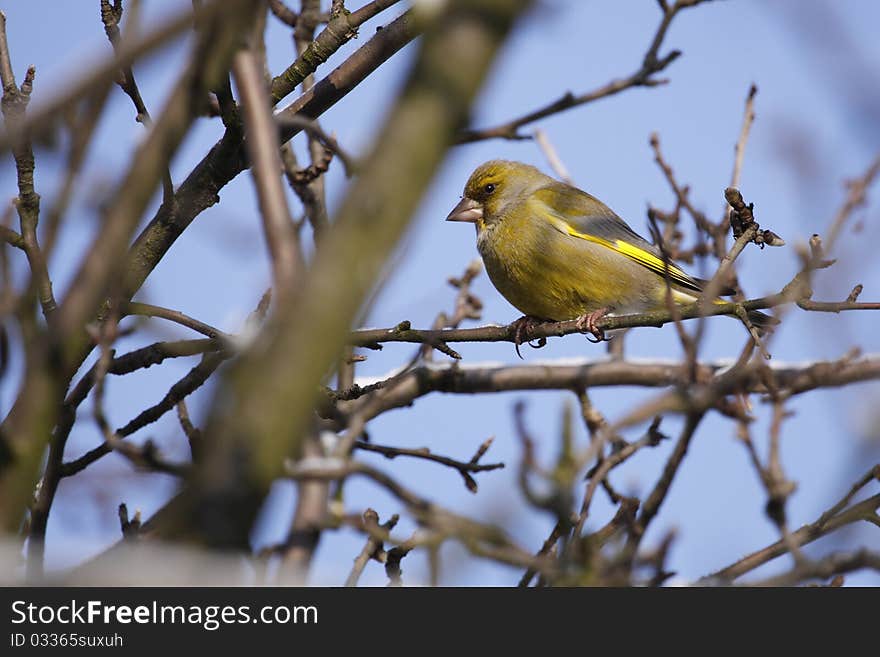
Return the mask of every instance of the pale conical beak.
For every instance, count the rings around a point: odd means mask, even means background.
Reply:
[[[447,216],[446,221],[454,221],[475,223],[482,219],[483,215],[483,208],[478,202],[466,197],[464,197]]]

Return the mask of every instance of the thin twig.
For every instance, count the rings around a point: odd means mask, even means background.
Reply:
[[[363,515],[364,524],[370,535],[364,547],[354,561],[353,567],[344,584],[347,588],[356,586],[361,575],[369,560],[374,559],[381,563],[385,562],[385,553],[383,549],[383,541],[375,535],[387,534],[395,527],[399,519],[397,514],[392,515],[385,523],[379,526],[379,515],[372,509],[367,509]]]
[[[301,129],[315,138],[335,155],[342,163],[347,177],[354,175],[358,172],[359,165],[356,159],[341,147],[334,136],[326,133],[317,121],[299,115],[279,116],[275,121],[282,126],[295,127]]]
[[[493,440],[490,438],[481,445],[472,459],[468,462],[459,461],[448,457],[434,454],[427,448],[410,449],[379,445],[363,441],[357,441],[354,446],[357,449],[378,453],[390,459],[400,456],[406,456],[430,461],[442,464],[457,470],[464,480],[466,487],[473,493],[477,493],[477,483],[469,474],[500,469],[505,467],[505,463],[479,464],[479,460]]]
[[[139,302],[123,302],[120,308],[121,316],[140,316],[153,317],[167,320],[189,328],[210,338],[220,340],[227,344],[232,344],[232,336],[201,321],[191,317],[179,311],[173,310],[150,304]]]
[[[649,47],[643,58],[641,66],[638,70],[626,77],[614,80],[590,92],[580,95],[574,95],[570,91],[557,100],[525,115],[490,128],[466,130],[459,134],[458,143],[468,143],[493,138],[516,139],[526,139],[530,137],[521,133],[520,128],[551,115],[619,93],[627,89],[641,86],[648,87],[666,84],[666,80],[655,77],[681,55],[680,50],[673,50],[662,56],[658,54],[672,20],[681,10],[698,5],[706,0],[677,0],[673,6],[663,8],[663,15]]]
[[[137,112],[136,121],[147,127],[151,126],[152,120],[134,76],[131,64],[120,66],[117,84],[131,99]],[[106,34],[114,50],[115,55],[119,57],[122,52],[122,36],[119,27],[123,13],[123,0],[115,0],[111,6],[110,0],[101,0],[100,7],[102,21],[104,25]],[[167,166],[163,173],[162,183],[163,189],[163,203],[172,203],[174,198],[174,191],[173,182]],[[137,20],[130,18],[128,22],[130,27]],[[133,3],[133,7],[138,7],[137,3]]]
[[[803,526],[791,533],[789,541],[780,540],[739,560],[734,563],[700,579],[697,583],[730,582],[768,562],[784,554],[788,553],[791,545],[802,547],[846,525],[865,520],[880,526],[880,517],[877,512],[880,507],[880,493],[850,506],[847,506],[857,492],[880,474],[880,466],[875,466],[870,472],[858,480],[843,498],[826,511],[814,522]]]

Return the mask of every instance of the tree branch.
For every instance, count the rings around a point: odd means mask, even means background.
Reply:
[[[789,552],[791,544],[800,547],[810,543],[846,525],[864,520],[879,522],[878,513],[880,506],[880,493],[851,506],[847,507],[854,495],[872,480],[880,480],[880,466],[875,466],[872,470],[859,480],[842,499],[825,512],[814,522],[803,526],[791,534],[789,542],[782,539],[747,556],[730,565],[700,579],[696,584],[710,584],[714,582],[730,582],[774,559]]]
[[[677,0],[671,7],[663,8],[663,15],[649,47],[643,58],[641,67],[636,71],[625,78],[617,79],[582,95],[574,95],[570,91],[557,100],[523,116],[490,128],[465,130],[458,135],[458,143],[469,143],[494,138],[515,139],[528,139],[532,136],[518,132],[522,127],[557,113],[611,96],[630,88],[643,86],[647,87],[661,85],[668,81],[653,77],[663,70],[682,54],[679,50],[673,50],[660,58],[659,51],[673,18],[683,9],[695,6],[708,0]]]
[[[434,454],[427,448],[410,449],[378,445],[364,441],[357,441],[353,448],[381,454],[390,459],[400,456],[406,456],[430,461],[451,467],[459,472],[463,479],[467,488],[473,493],[477,492],[477,483],[470,474],[499,469],[506,467],[504,463],[482,464],[478,461],[492,443],[491,437],[481,445],[472,459],[467,462],[460,461],[440,455]]]

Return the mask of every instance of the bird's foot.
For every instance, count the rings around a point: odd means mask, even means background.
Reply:
[[[513,322],[514,334],[514,341],[516,353],[519,358],[523,359],[519,348],[521,344],[526,343],[534,349],[543,348],[546,344],[548,340],[544,337],[540,337],[533,340],[529,340],[529,335],[533,329],[545,323],[546,320],[531,316],[526,316],[521,317]]]
[[[576,321],[576,326],[581,333],[590,333],[595,339],[586,338],[591,342],[598,343],[608,340],[605,335],[604,331],[595,324],[608,313],[608,308],[600,308],[600,309],[578,317]]]

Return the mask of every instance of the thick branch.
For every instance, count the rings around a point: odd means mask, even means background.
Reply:
[[[685,372],[680,361],[626,361],[585,359],[579,363],[546,361],[529,365],[514,365],[439,363],[417,367],[400,377],[392,391],[372,408],[368,420],[390,409],[408,406],[417,398],[433,392],[460,393],[492,393],[517,390],[579,390],[585,388],[615,386],[667,387],[679,384]],[[857,358],[846,357],[835,361],[821,361],[805,364],[768,363],[776,389],[795,394],[819,388],[837,387],[856,382],[880,379],[880,355]],[[768,391],[763,368],[752,367],[738,377],[732,391],[764,393]],[[697,381],[707,381],[730,369],[731,361],[697,363]]]

